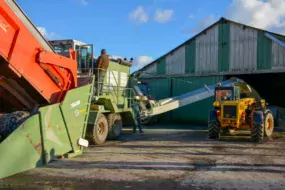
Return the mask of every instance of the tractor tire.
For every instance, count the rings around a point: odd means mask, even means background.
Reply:
[[[19,125],[21,125],[29,116],[30,115],[29,112],[21,111],[17,111],[12,113],[1,115],[0,120],[0,135],[2,139],[4,139],[8,137],[11,133],[17,129]]]
[[[92,136],[92,140],[95,145],[100,145],[104,143],[106,141],[108,133],[108,123],[106,118],[104,114],[98,113],[98,117],[97,120],[94,125]]]
[[[251,130],[251,139],[253,142],[257,142],[258,143],[263,141],[264,137],[264,124],[254,124],[254,125]]]
[[[116,140],[120,135],[122,130],[123,124],[122,119],[120,115],[121,114],[114,113],[110,113],[110,115],[109,113],[107,117],[108,125],[108,139],[112,140]]]
[[[270,137],[272,135],[274,128],[274,120],[273,116],[271,112],[267,112],[265,116],[264,123],[264,134],[266,137]]]
[[[216,122],[218,121],[209,121],[208,124],[208,137],[212,139],[218,139],[220,136],[220,127],[218,123]]]

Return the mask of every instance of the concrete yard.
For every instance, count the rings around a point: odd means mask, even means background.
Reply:
[[[1,180],[0,181],[0,188],[10,187],[15,188],[43,188],[100,189],[219,189],[223,188],[228,189],[285,189],[285,132],[282,127],[277,129],[272,138],[261,144],[251,143],[248,135],[245,131],[234,136],[224,136],[219,140],[211,140],[207,138],[207,130],[206,126],[186,126],[156,125],[147,127],[144,135],[135,135],[131,134],[131,130],[125,129],[121,138],[117,141],[111,141],[102,146],[98,147],[92,146],[86,149],[84,155],[69,159],[51,162],[46,168],[38,168]]]

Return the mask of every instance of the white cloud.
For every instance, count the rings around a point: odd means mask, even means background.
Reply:
[[[56,35],[57,34],[53,32],[49,33],[47,32],[46,28],[42,27],[38,26],[40,27],[37,27],[37,28],[42,35],[47,39],[49,40],[53,39]]]
[[[133,62],[134,67],[142,67],[152,62],[153,60],[153,58],[149,56],[141,56],[137,57],[135,60],[134,58],[134,64]]]
[[[138,24],[140,24],[148,22],[148,15],[144,10],[142,6],[138,6],[137,9],[136,9],[129,14],[129,19],[135,23]]]
[[[285,32],[285,0],[234,0],[228,8],[227,13],[228,18],[239,22],[259,28],[266,29],[272,29],[281,32]]]
[[[115,59],[115,60],[124,58],[122,56],[112,55],[108,57],[114,59]]]
[[[159,22],[160,23],[165,23],[169,21],[171,21],[169,20],[173,17],[174,11],[170,9],[163,10],[159,9],[157,11],[156,9],[155,17],[155,21]]]
[[[190,15],[189,14],[188,19],[192,19],[196,16],[193,15]]]
[[[213,24],[213,23],[217,21],[217,18],[213,15],[211,15],[205,18],[201,19],[200,19],[194,28],[190,29],[183,30],[184,33],[187,33],[192,34],[200,32],[205,29],[209,26]]]

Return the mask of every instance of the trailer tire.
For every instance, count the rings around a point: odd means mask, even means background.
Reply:
[[[254,125],[251,130],[251,139],[253,142],[257,142],[258,143],[263,141],[264,137],[264,124],[254,124]]]
[[[15,112],[3,115],[1,115],[0,120],[0,136],[4,139],[8,137],[12,132],[18,128],[18,126],[22,124],[29,116],[30,115],[29,112],[21,111],[17,111]]]
[[[120,135],[122,130],[123,124],[122,119],[120,114],[114,113],[110,113],[110,115],[109,113],[107,117],[108,125],[108,139],[113,140],[117,139]]]
[[[93,142],[95,145],[99,145],[103,144],[106,140],[108,133],[108,123],[106,117],[102,113],[98,113],[98,117],[97,120],[94,125],[92,137]]]
[[[212,139],[218,139],[220,136],[220,127],[218,123],[216,122],[218,121],[209,121],[208,124],[208,137]]]

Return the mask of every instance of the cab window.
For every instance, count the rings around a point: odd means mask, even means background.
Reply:
[[[221,90],[216,90],[216,101],[228,101],[232,100],[233,95],[232,94],[232,90],[227,90],[219,89]]]

